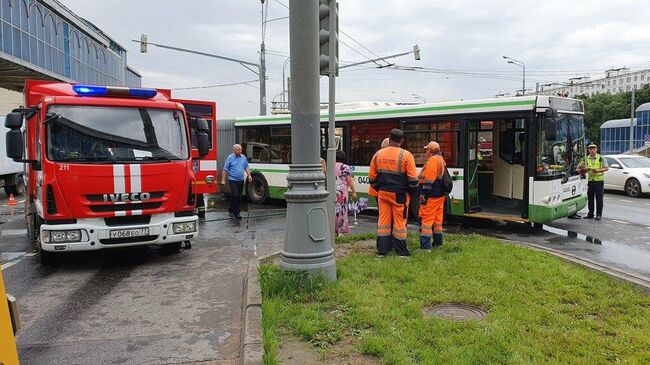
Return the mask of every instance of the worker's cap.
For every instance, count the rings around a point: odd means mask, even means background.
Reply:
[[[440,146],[437,142],[433,141],[431,141],[423,148],[426,150],[436,151],[440,150]]]
[[[595,148],[597,148],[597,145],[593,143],[588,145],[588,149]]]

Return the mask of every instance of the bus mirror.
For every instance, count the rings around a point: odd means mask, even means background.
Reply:
[[[22,127],[23,121],[23,117],[22,113],[18,112],[13,112],[8,114],[7,113],[5,120],[5,127],[11,129],[19,129]]]

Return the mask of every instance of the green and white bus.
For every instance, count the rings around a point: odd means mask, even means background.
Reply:
[[[542,223],[570,215],[582,209],[586,204],[587,181],[582,171],[585,155],[585,143],[582,101],[573,99],[549,96],[525,96],[519,97],[409,105],[378,104],[353,108],[337,107],[335,132],[337,148],[346,152],[348,165],[352,167],[357,190],[362,197],[368,193],[368,173],[370,160],[392,128],[401,128],[405,135],[404,148],[412,152],[419,168],[426,160],[424,146],[430,141],[438,141],[455,184],[449,198],[448,213],[452,215],[511,221]],[[289,115],[247,117],[221,122],[219,137],[225,149],[219,156],[228,155],[232,140],[241,144],[249,161],[253,177],[248,189],[249,199],[256,203],[262,203],[268,198],[283,199],[291,157],[291,132]],[[321,113],[321,140],[324,158],[327,144],[327,109]]]

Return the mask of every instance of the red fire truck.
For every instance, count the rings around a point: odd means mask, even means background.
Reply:
[[[194,161],[208,155],[210,148],[211,132],[205,119],[196,116],[190,124],[183,105],[171,99],[169,93],[154,89],[99,86],[27,80],[24,89],[26,106],[9,113],[5,120],[8,157],[26,164],[27,188],[25,212],[30,240],[34,242],[43,264],[56,259],[56,252],[76,251],[153,244],[163,245],[172,250],[180,249],[181,243],[198,236],[198,219],[194,212],[196,201]],[[192,154],[191,138],[197,150]]]
[[[172,98],[172,100],[183,104],[191,127],[195,124],[197,120],[204,119],[207,123],[209,143],[208,153],[200,159],[193,160],[193,170],[195,174],[195,182],[193,191],[197,196],[197,207],[196,211],[199,217],[204,217],[206,212],[205,201],[204,195],[211,194],[215,194],[218,192],[217,173],[217,137],[216,139],[217,128],[215,128],[216,118],[216,102],[181,99]],[[193,132],[191,140],[193,149],[193,156],[198,156],[196,134]],[[168,95],[171,99],[171,92],[168,90],[158,90]]]

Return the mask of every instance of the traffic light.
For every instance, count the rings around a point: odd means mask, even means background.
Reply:
[[[339,29],[338,22],[338,3],[333,0],[320,0],[319,11],[319,30],[320,55],[319,59],[320,63],[320,75],[329,76],[330,74],[330,42],[334,42],[336,51],[334,56],[334,67],[333,74],[338,77],[338,57],[339,53],[338,38]],[[330,23],[331,21],[335,22],[335,34],[332,35],[330,31]],[[336,4],[333,8],[329,4]]]
[[[147,51],[147,38],[146,34],[141,34],[141,41],[140,39],[141,50],[140,48],[141,53],[146,53]]]

